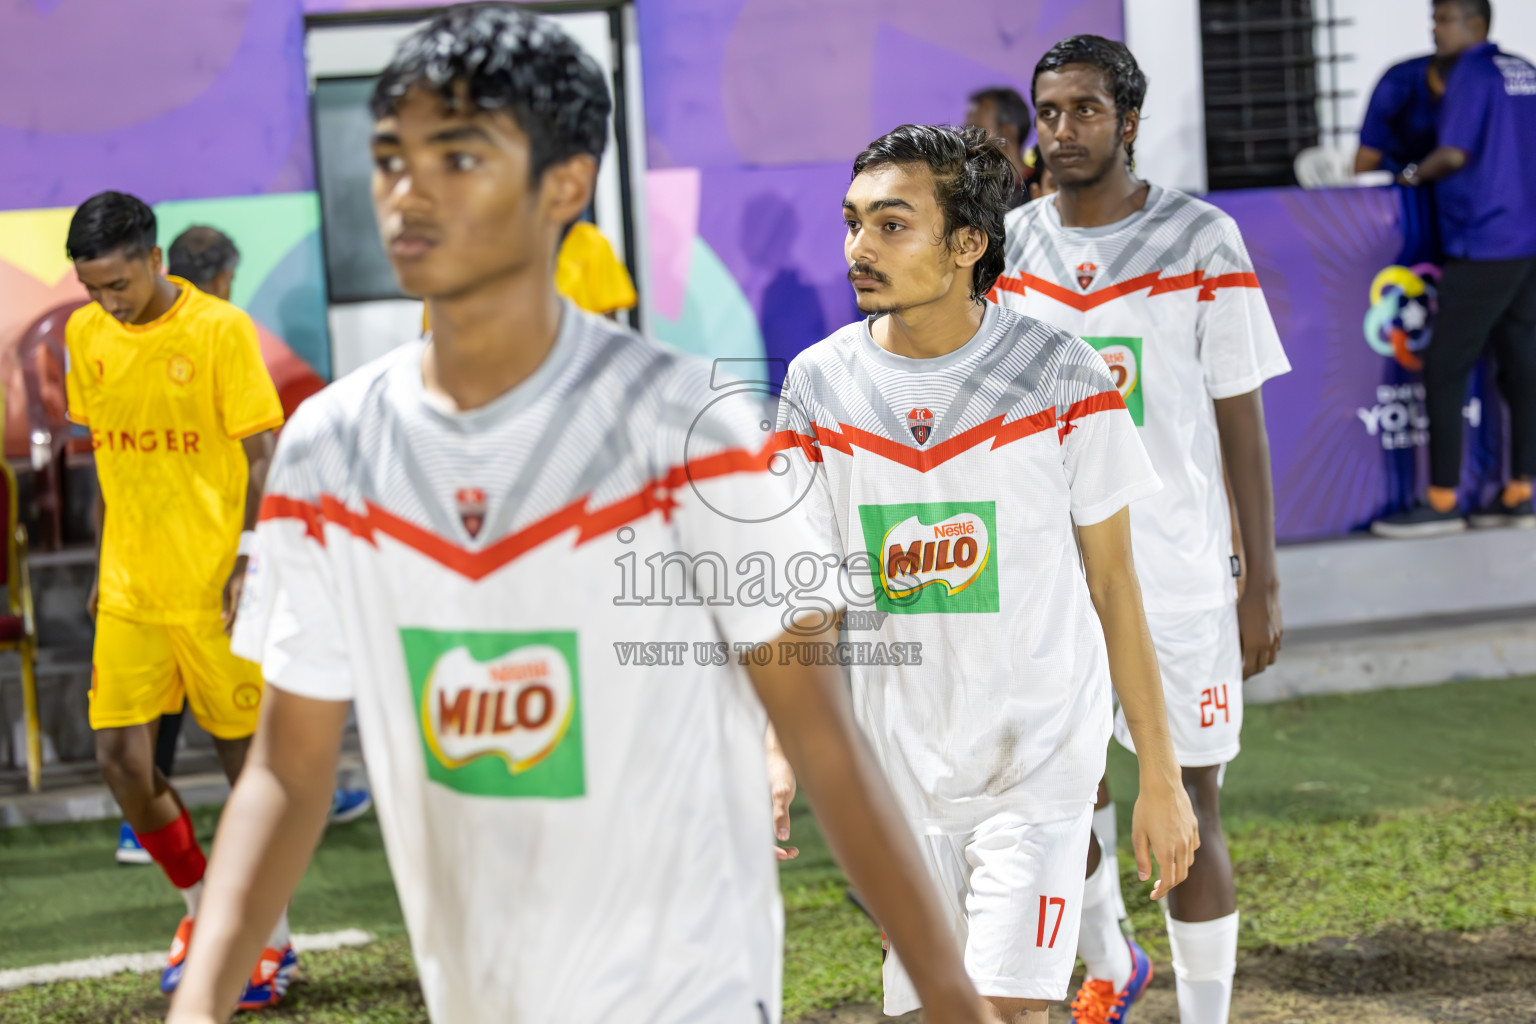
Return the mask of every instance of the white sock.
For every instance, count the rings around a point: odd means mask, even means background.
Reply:
[[[1228,1024],[1236,961],[1239,915],[1235,912],[1228,916],[1205,922],[1183,922],[1170,918],[1166,920],[1176,981],[1177,999],[1181,1024]]]
[[[291,939],[290,928],[287,909],[285,907],[265,947],[281,952]]]
[[[201,880],[190,887],[178,890],[185,900],[187,907],[187,916],[195,919],[203,890],[203,883]]]
[[[1116,874],[1111,868],[1112,858],[1101,849],[1100,863],[1085,882],[1082,916],[1077,953],[1085,961],[1087,978],[1110,981],[1117,992],[1123,990],[1130,979],[1134,967],[1128,945],[1115,917],[1111,883]]]
[[[1104,807],[1093,810],[1092,830],[1101,847],[1101,854],[1108,857],[1112,866],[1111,879],[1112,893],[1117,921],[1125,920],[1128,916],[1123,897],[1115,852],[1117,847],[1116,804],[1112,800]]]

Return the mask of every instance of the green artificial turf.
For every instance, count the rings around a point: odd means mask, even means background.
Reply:
[[[1332,820],[1483,798],[1536,796],[1536,678],[1446,684],[1441,686],[1311,698],[1247,708],[1240,755],[1228,768],[1222,795],[1224,820],[1230,833],[1254,824]],[[1136,787],[1136,759],[1114,743],[1110,744],[1110,782],[1118,803],[1121,835],[1126,834]]]
[[[118,827],[117,821],[0,829],[0,954],[0,969],[168,947],[185,907],[157,866],[119,866],[113,859]],[[294,899],[290,916],[294,931],[310,933],[358,927],[381,935],[401,932],[402,922],[375,818],[371,817],[329,829]],[[194,823],[207,848],[217,817],[217,808],[196,809]]]
[[[1228,772],[1223,796],[1237,871],[1244,948],[1296,944],[1327,935],[1367,934],[1389,926],[1474,930],[1536,915],[1536,680],[1524,679],[1312,699],[1248,709],[1243,754]],[[0,968],[165,946],[181,912],[155,868],[117,868],[110,859],[116,824],[104,823],[0,831]],[[304,979],[284,1007],[263,1017],[274,1022],[424,1021],[375,823],[371,818],[330,831],[292,908],[296,931],[309,932],[359,926],[383,936],[369,947],[304,957]],[[801,856],[780,871],[786,910],[785,1012],[788,1021],[815,1007],[879,998],[879,932],[845,898],[846,886],[809,814],[801,808],[793,829]],[[165,1012],[151,976],[120,976],[0,993],[0,1020],[21,1024],[80,1021],[149,1022]],[[1160,910],[1142,897],[1126,852],[1135,786],[1135,760],[1112,747],[1111,777],[1122,817],[1120,867],[1138,938],[1166,958]],[[201,814],[200,833],[212,827],[213,817]]]
[[[398,935],[363,946],[302,957],[302,976],[281,1006],[264,1011],[257,1017],[242,1015],[236,1019],[288,1024],[428,1024],[406,941]],[[168,1001],[160,994],[154,974],[120,974],[104,979],[64,982],[0,993],[0,1019],[7,1024],[153,1024],[164,1020]]]

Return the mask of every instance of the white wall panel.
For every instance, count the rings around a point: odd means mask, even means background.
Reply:
[[[1140,133],[1135,149],[1138,175],[1152,182],[1199,193],[1206,189],[1205,127],[1199,7],[1199,0],[1124,0],[1127,43],[1150,80]]]

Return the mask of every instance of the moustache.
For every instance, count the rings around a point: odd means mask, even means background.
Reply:
[[[435,226],[427,223],[414,221],[407,223],[393,225],[388,237],[391,242],[403,240],[410,241],[436,241],[439,234]]]
[[[888,283],[889,278],[867,263],[856,262],[850,266],[847,275],[848,279],[851,283],[855,277],[867,277],[879,283]]]

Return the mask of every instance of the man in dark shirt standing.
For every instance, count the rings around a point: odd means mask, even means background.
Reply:
[[[1411,188],[1435,182],[1441,240],[1446,254],[1433,340],[1426,352],[1423,377],[1430,428],[1431,485],[1424,499],[1406,511],[1372,523],[1372,532],[1391,537],[1439,535],[1474,526],[1536,526],[1530,479],[1536,474],[1536,176],[1536,68],[1523,58],[1504,53],[1487,39],[1491,18],[1489,0],[1436,0],[1433,10],[1438,54],[1458,54],[1437,119],[1438,146],[1427,157],[1402,169],[1397,180]],[[1510,412],[1510,480],[1491,500],[1466,518],[1458,503],[1462,441],[1462,410],[1469,374],[1489,341],[1498,361],[1498,383]]]

